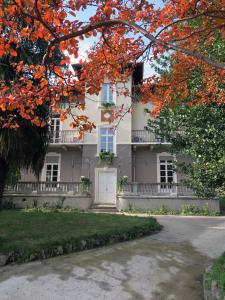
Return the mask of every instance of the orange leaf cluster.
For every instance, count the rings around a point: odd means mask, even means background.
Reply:
[[[8,1],[0,0],[0,63],[7,57],[11,67],[16,73],[16,79],[10,82],[0,81],[0,125],[17,127],[16,120],[18,115],[42,127],[42,123],[35,114],[36,107],[47,103],[52,110],[59,111],[59,101],[66,97],[70,101],[75,101],[74,91],[78,91],[79,97],[83,99],[84,91],[84,85],[90,94],[99,93],[102,84],[106,76],[113,84],[117,81],[126,82],[137,62],[141,60],[151,65],[152,61],[169,50],[173,51],[171,55],[173,60],[172,75],[159,77],[151,76],[144,81],[141,89],[143,102],[151,101],[155,104],[158,111],[165,105],[174,105],[174,95],[178,95],[181,102],[188,97],[189,93],[187,82],[188,77],[196,66],[200,66],[203,71],[203,79],[205,88],[197,92],[191,102],[200,104],[212,101],[219,104],[224,103],[224,93],[218,89],[218,84],[223,84],[225,66],[223,61],[217,61],[204,50],[212,44],[215,33],[221,35],[224,39],[225,33],[224,0],[170,0],[165,2],[162,7],[156,7],[153,1],[145,0],[141,1],[135,0],[125,2],[116,0],[99,0],[94,2],[97,6],[92,15],[88,12],[86,20],[76,17],[81,12],[85,14],[93,4],[93,0],[80,0],[76,1],[62,0],[53,1],[45,0],[22,0]],[[20,57],[21,46],[24,38],[34,43],[41,39],[45,41],[48,45],[41,64],[37,65],[31,62],[27,66]],[[70,56],[78,57],[79,51],[79,39],[89,39],[94,37],[96,41],[83,64],[82,73],[74,74],[70,69]],[[83,132],[91,129],[94,125],[84,116],[77,116],[71,125],[78,128]],[[56,65],[50,60],[56,45],[64,56]],[[60,115],[64,120],[71,112],[66,111]],[[85,109],[79,102],[76,109]],[[10,112],[7,114],[1,114],[1,112]]]

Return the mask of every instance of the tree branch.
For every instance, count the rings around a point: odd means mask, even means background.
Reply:
[[[213,67],[221,69],[225,69],[225,63],[221,63],[217,61],[214,61],[200,53],[199,52],[190,50],[186,48],[181,47],[172,43],[173,42],[165,42],[157,38],[139,25],[135,23],[132,23],[128,21],[117,19],[113,20],[110,20],[99,22],[95,24],[86,26],[86,27],[82,29],[75,32],[71,32],[70,34],[62,36],[51,41],[50,46],[50,47],[61,42],[74,38],[78,37],[85,34],[97,29],[104,27],[109,27],[117,25],[120,25],[127,26],[141,33],[144,37],[148,39],[154,44],[161,46],[166,49],[171,49],[176,51],[181,52],[187,55],[198,59],[205,62]],[[46,60],[42,63],[46,63],[47,57],[46,55]]]
[[[35,0],[34,5],[34,9],[37,16],[37,18],[42,25],[51,33],[54,38],[58,38],[57,37],[53,30],[43,19],[38,8],[38,0]]]

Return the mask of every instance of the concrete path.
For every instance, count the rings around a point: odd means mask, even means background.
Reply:
[[[184,217],[162,216],[157,218],[164,228],[160,233],[134,241],[119,244],[99,249],[92,250],[32,263],[5,267],[0,269],[0,300],[92,300],[96,299],[101,300],[165,300],[195,300],[202,299],[202,276],[205,266],[215,257],[219,256],[225,249],[225,217]]]

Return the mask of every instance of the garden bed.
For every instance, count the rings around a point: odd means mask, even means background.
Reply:
[[[147,235],[159,230],[161,227],[153,217],[138,217],[100,213],[96,214],[62,209],[55,210],[43,209],[32,209],[30,210],[4,210],[0,212],[0,254],[3,262],[5,257],[5,263],[33,261],[31,260],[43,259],[55,256],[111,244],[118,242],[129,240]]]

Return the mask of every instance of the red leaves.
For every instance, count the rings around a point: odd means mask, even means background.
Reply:
[[[62,119],[66,119],[71,112],[63,112],[59,110],[58,103],[62,98],[66,98],[70,101],[84,96],[84,85],[89,94],[98,94],[106,75],[110,82],[115,83],[119,81],[125,85],[137,61],[144,59],[150,66],[153,60],[166,53],[172,44],[201,55],[205,55],[202,49],[212,44],[214,33],[224,35],[223,1],[187,0],[176,1],[172,0],[164,2],[163,6],[157,8],[147,0],[137,1],[100,0],[96,2],[97,8],[92,11],[87,8],[94,2],[88,0],[66,1],[59,0],[55,1],[40,0],[37,9],[34,9],[34,0],[22,1],[18,0],[0,7],[0,58],[8,58],[11,68],[15,71],[16,77],[14,81],[6,83],[0,81],[0,110],[5,111],[17,111],[21,116],[41,127],[42,123],[35,115],[35,109],[47,101],[53,110],[60,111]],[[192,102],[199,103],[212,99],[221,104],[224,100],[224,96],[216,85],[224,75],[224,71],[213,67],[199,59],[174,51],[172,55],[172,75],[156,78],[152,76],[144,82],[141,91],[141,102],[152,101],[157,107],[157,111],[164,105],[173,105],[173,94],[179,95],[181,102],[189,97],[189,91],[187,87],[187,79],[193,68],[200,65],[204,72],[203,80],[206,88],[196,93],[196,97]],[[34,43],[43,38],[50,48],[43,56],[43,62],[39,65],[32,61],[32,56],[25,62],[19,60],[18,56],[24,38]],[[72,60],[79,57],[79,40],[88,39],[87,45],[92,38],[96,41],[86,58],[85,53],[81,53],[83,66],[82,71],[73,72],[70,65]],[[86,116],[74,116],[72,126],[78,128],[82,133],[95,127]],[[51,60],[57,46],[62,55],[56,63]],[[162,43],[158,43],[153,39],[148,37],[152,32]],[[108,25],[114,19],[123,21],[125,23]],[[84,104],[78,102],[76,109],[85,109]],[[106,22],[106,26],[94,27],[99,23]],[[130,91],[123,91],[123,95],[128,97]],[[142,25],[141,29],[128,25],[134,25]],[[74,90],[79,91],[77,96],[72,95]],[[210,12],[216,12],[217,15],[215,19]],[[82,14],[82,18],[77,18],[78,14]],[[123,112],[118,110],[118,116]],[[11,122],[12,126],[15,126],[15,122]],[[200,43],[204,43],[203,48]],[[1,124],[5,123],[1,119]]]
[[[12,49],[9,50],[11,51],[9,51],[11,56],[17,57],[16,56],[18,55],[16,50]]]

